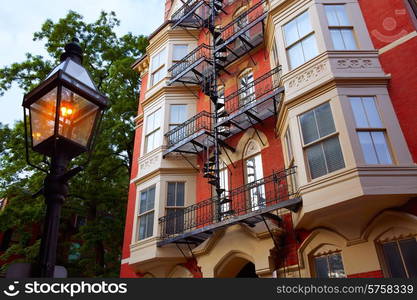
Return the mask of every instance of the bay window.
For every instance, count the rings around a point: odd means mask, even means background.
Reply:
[[[166,232],[168,234],[181,233],[184,229],[184,216],[185,194],[185,182],[168,182],[167,194],[166,213],[167,217]]]
[[[366,165],[367,164],[392,164],[392,160],[386,137],[386,132],[379,115],[374,97],[349,97],[352,108],[356,124],[358,137],[361,145]]]
[[[140,198],[138,218],[138,240],[141,240],[153,236],[154,213],[155,193],[156,188],[153,186],[140,192]]]
[[[318,50],[315,36],[313,28],[310,21],[308,10],[288,23],[283,27],[284,31],[285,42],[287,55],[289,62],[290,69],[294,69],[318,55]]]
[[[166,50],[165,48],[152,57],[151,64],[151,86],[155,85],[157,83],[163,79],[166,75],[166,66],[165,68],[166,60]]]
[[[173,64],[180,62],[188,53],[188,45],[186,44],[174,44],[173,47],[173,54],[172,60]]]
[[[155,149],[159,146],[161,145],[161,125],[162,121],[161,114],[161,109],[159,109],[149,115],[146,119],[145,148],[145,153],[147,153]]]
[[[345,5],[325,5],[325,9],[328,22],[329,28],[333,43],[334,50],[356,50],[357,48],[353,27],[348,18]]]
[[[327,102],[301,115],[299,119],[301,127],[303,139],[304,149],[308,163],[311,179],[317,178],[345,167],[344,159],[340,145],[339,138],[335,126],[330,105],[331,104]]]

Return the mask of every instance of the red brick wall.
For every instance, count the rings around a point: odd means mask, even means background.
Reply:
[[[123,244],[122,255],[122,259],[130,258],[130,244],[132,239],[134,219],[135,217],[136,190],[136,184],[133,183],[129,185],[129,189],[125,227]],[[131,180],[137,176],[139,169],[138,160],[140,153],[142,134],[142,127],[140,127],[135,131],[133,160],[131,174]],[[122,264],[120,272],[120,277],[125,278],[131,278],[132,274],[134,274],[129,268],[127,264]],[[139,103],[143,101],[146,90],[147,89],[143,88],[140,94]],[[142,80],[142,86],[145,87],[147,86],[148,75],[145,75]],[[138,110],[138,114],[141,114],[143,110],[141,104],[139,104]]]
[[[392,76],[388,89],[395,110],[410,150],[413,156],[414,161],[417,162],[417,128],[415,125],[415,116],[417,112],[417,107],[415,104],[417,100],[417,61],[416,57],[417,49],[417,36],[406,42],[380,55],[380,60],[384,71]],[[375,48],[379,49],[416,30],[415,24],[415,20],[411,13],[404,0],[360,0],[359,2],[372,40]]]

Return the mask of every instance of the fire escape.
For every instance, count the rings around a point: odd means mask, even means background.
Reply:
[[[262,0],[254,4],[224,27],[216,26],[216,19],[219,14],[225,13],[224,8],[227,4],[225,0],[189,0],[172,16],[173,27],[208,29],[212,37],[213,45],[202,44],[169,69],[170,79],[169,84],[200,85],[203,93],[209,97],[213,105],[213,112],[203,111],[165,134],[168,146],[164,153],[164,158],[173,153],[202,155],[206,160],[202,172],[215,191],[215,195],[211,198],[180,210],[176,210],[159,219],[160,231],[159,247],[172,243],[200,244],[210,237],[216,230],[235,224],[242,223],[252,227],[268,218],[280,225],[282,221],[279,216],[273,212],[284,208],[294,211],[298,210],[302,202],[295,185],[295,167],[277,172],[271,175],[232,190],[222,189],[220,181],[220,154],[236,150],[227,143],[228,138],[257,124],[263,124],[264,120],[278,114],[284,89],[280,81],[281,68],[278,67],[254,79],[235,91],[227,95],[223,95],[218,92],[219,73],[227,71],[227,66],[245,55],[250,56],[251,51],[263,43],[264,35],[264,21],[267,15],[267,0]]]

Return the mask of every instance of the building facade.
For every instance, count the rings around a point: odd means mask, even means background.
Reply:
[[[415,0],[201,0],[167,0],[164,24],[151,35],[147,55],[139,59],[132,67],[140,74],[142,81],[135,141],[134,163],[131,176],[120,277],[417,277],[417,135],[415,123],[417,92],[417,4]],[[213,172],[217,148],[219,157],[218,173]]]

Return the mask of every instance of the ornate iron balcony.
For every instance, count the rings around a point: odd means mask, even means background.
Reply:
[[[216,126],[227,127],[231,135],[247,129],[257,123],[259,123],[275,114],[277,114],[280,103],[281,94],[285,91],[281,83],[281,67],[277,67],[256,79],[240,89],[225,97],[225,108],[226,116],[221,119]]]
[[[215,53],[227,53],[222,55],[228,58],[222,62],[221,61],[223,68],[230,64],[262,43],[264,39],[264,26],[263,21],[267,15],[267,0],[262,0],[251,7],[228,24],[220,29],[219,36],[216,40],[216,46],[214,50]]]
[[[173,65],[168,71],[170,73],[171,79],[169,82],[169,86],[175,82],[181,82],[187,84],[200,84],[202,81],[204,76],[208,74],[210,71],[209,67],[212,65],[212,47],[202,44],[191,52],[178,62]]]
[[[213,116],[210,112],[202,111],[188,120],[182,124],[174,128],[165,134],[167,141],[168,149],[165,151],[164,156],[171,152],[195,153],[195,145],[203,145],[206,135],[210,135],[213,129]]]
[[[264,216],[272,216],[271,212],[279,209],[286,208],[294,211],[298,210],[301,204],[301,199],[297,190],[295,180],[296,166],[279,172],[275,172],[271,175],[261,179],[224,193],[225,196],[221,198],[214,197],[209,199],[182,209],[176,209],[159,219],[160,233],[160,240],[157,245],[160,246],[171,243],[194,243],[199,244],[209,237],[215,230],[238,223],[242,223],[253,226],[257,223],[262,221]],[[280,218],[274,214],[275,220]]]

